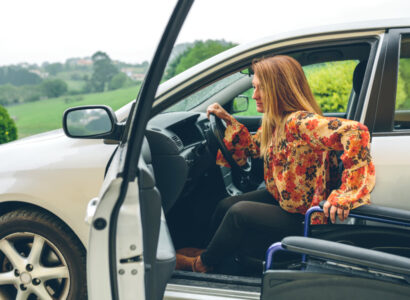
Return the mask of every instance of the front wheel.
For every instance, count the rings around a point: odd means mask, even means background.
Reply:
[[[39,299],[45,300],[86,299],[86,267],[85,263],[86,255],[84,248],[76,237],[63,223],[53,216],[43,211],[31,209],[20,209],[0,216],[0,299],[26,299],[30,300]]]

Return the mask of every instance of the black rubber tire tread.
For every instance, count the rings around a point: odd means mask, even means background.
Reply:
[[[64,257],[68,266],[70,274],[70,287],[67,300],[78,300],[87,299],[86,270],[86,251],[82,244],[72,231],[62,222],[48,212],[33,208],[21,208],[0,216],[0,238],[16,232],[28,232],[38,234],[45,237],[56,246]]]

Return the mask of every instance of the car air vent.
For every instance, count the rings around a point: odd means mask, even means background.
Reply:
[[[178,147],[178,148],[182,148],[183,147],[183,143],[182,142],[178,136],[174,135],[173,137],[172,135],[172,139]]]

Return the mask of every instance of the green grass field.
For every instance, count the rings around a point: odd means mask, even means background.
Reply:
[[[47,131],[60,128],[62,127],[62,116],[64,111],[70,107],[84,105],[95,105],[102,104],[110,106],[115,110],[136,98],[140,86],[135,86],[133,87],[102,93],[96,93],[83,95],[65,96],[34,102],[26,103],[19,105],[6,107],[11,117],[15,120],[18,131],[18,138],[20,138]]]

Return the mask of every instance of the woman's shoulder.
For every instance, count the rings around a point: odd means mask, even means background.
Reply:
[[[318,114],[306,111],[296,111],[291,113],[287,116],[287,123],[289,123],[293,121],[301,121],[309,119],[318,118],[322,117]]]
[[[309,130],[324,126],[331,130],[335,130],[342,127],[346,130],[354,129],[367,131],[368,130],[366,126],[356,121],[337,117],[325,116],[319,114],[306,111],[297,111],[289,114],[287,118],[286,124],[290,127],[295,127],[301,129],[305,128]]]

